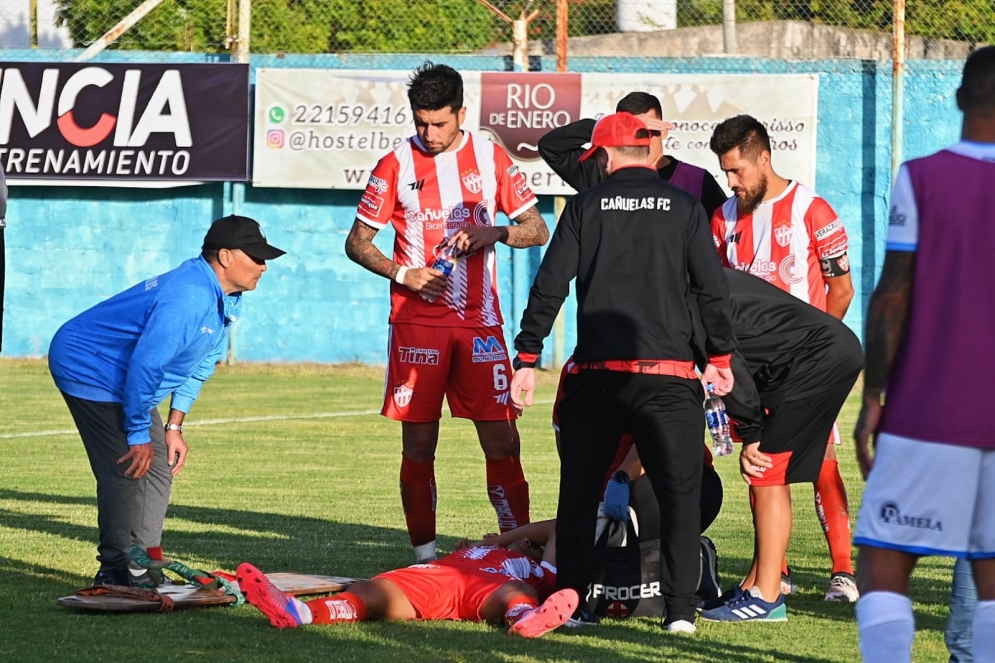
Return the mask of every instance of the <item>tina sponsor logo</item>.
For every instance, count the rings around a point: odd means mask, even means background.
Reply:
[[[413,347],[399,347],[400,362],[404,363],[428,365],[439,365],[440,353],[438,349],[429,349]]]
[[[926,517],[920,516],[903,514],[895,502],[886,502],[881,507],[879,513],[879,518],[883,524],[896,526],[935,531],[940,532],[943,530],[941,521]]]

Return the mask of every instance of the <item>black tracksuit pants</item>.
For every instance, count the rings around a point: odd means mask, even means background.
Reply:
[[[661,579],[668,623],[682,619],[694,622],[697,601],[695,594],[699,574],[700,498],[702,474],[703,390],[699,381],[667,376],[625,373],[601,370],[584,370],[564,380],[564,396],[559,408],[561,444],[561,475],[556,527],[558,587],[575,589],[583,599],[593,578],[594,544],[598,504],[602,484],[622,434],[632,432],[638,452],[659,503],[662,565]]]

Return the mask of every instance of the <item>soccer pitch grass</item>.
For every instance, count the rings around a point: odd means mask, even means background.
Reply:
[[[850,662],[859,660],[853,605],[823,603],[829,572],[828,552],[813,509],[812,487],[805,485],[794,489],[795,525],[788,557],[800,593],[789,597],[787,624],[718,624],[699,621],[699,632],[691,637],[665,634],[654,620],[604,621],[600,627],[553,633],[533,642],[506,636],[504,630],[481,624],[447,622],[362,624],[277,631],[253,607],[197,609],[164,614],[94,615],[58,608],[54,600],[90,583],[95,572],[96,517],[94,481],[71,418],[42,361],[5,360],[0,362],[0,608],[3,620],[0,660],[21,663],[39,661],[466,661],[470,663],[544,661],[779,661]],[[382,369],[353,366],[220,366],[188,417],[185,437],[191,450],[186,467],[175,483],[163,545],[167,555],[196,567],[232,571],[245,560],[265,570],[366,577],[413,562],[398,495],[399,425],[377,415],[382,391]],[[484,463],[470,423],[445,418],[437,456],[439,549],[448,553],[462,536],[476,537],[495,528],[495,516],[485,496]],[[533,520],[554,517],[559,466],[549,421],[556,375],[542,376],[535,405],[520,421],[523,463],[531,488]],[[748,567],[753,541],[746,493],[734,455],[715,461],[725,485],[724,509],[708,533],[717,545],[724,587],[743,576]],[[915,661],[943,661],[951,560],[935,559],[921,563],[912,581],[917,627]],[[846,443],[838,450],[855,517],[863,487],[850,441],[858,400],[854,393],[840,417]]]

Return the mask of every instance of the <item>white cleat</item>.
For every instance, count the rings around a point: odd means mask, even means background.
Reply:
[[[833,573],[830,581],[829,588],[825,596],[825,601],[856,603],[859,597],[859,591],[857,587],[855,577],[851,574],[843,572]]]

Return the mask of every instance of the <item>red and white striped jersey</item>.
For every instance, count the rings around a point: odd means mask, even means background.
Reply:
[[[827,285],[823,272],[822,261],[842,256],[848,249],[848,238],[842,222],[828,203],[809,189],[791,181],[785,191],[775,199],[762,202],[751,214],[740,215],[735,195],[713,214],[711,226],[714,241],[724,265],[758,276],[825,312]]]
[[[433,155],[424,150],[417,136],[413,136],[381,159],[373,171],[360,201],[357,216],[360,221],[380,230],[392,223],[396,232],[392,260],[403,266],[418,268],[431,265],[435,258],[433,249],[462,228],[473,225],[492,226],[498,209],[512,219],[538,203],[524,176],[503,149],[488,139],[464,131],[458,150]],[[392,282],[390,322],[453,327],[489,327],[504,324],[499,307],[495,247],[489,246],[457,263],[450,275],[446,293],[431,303],[407,288]]]

